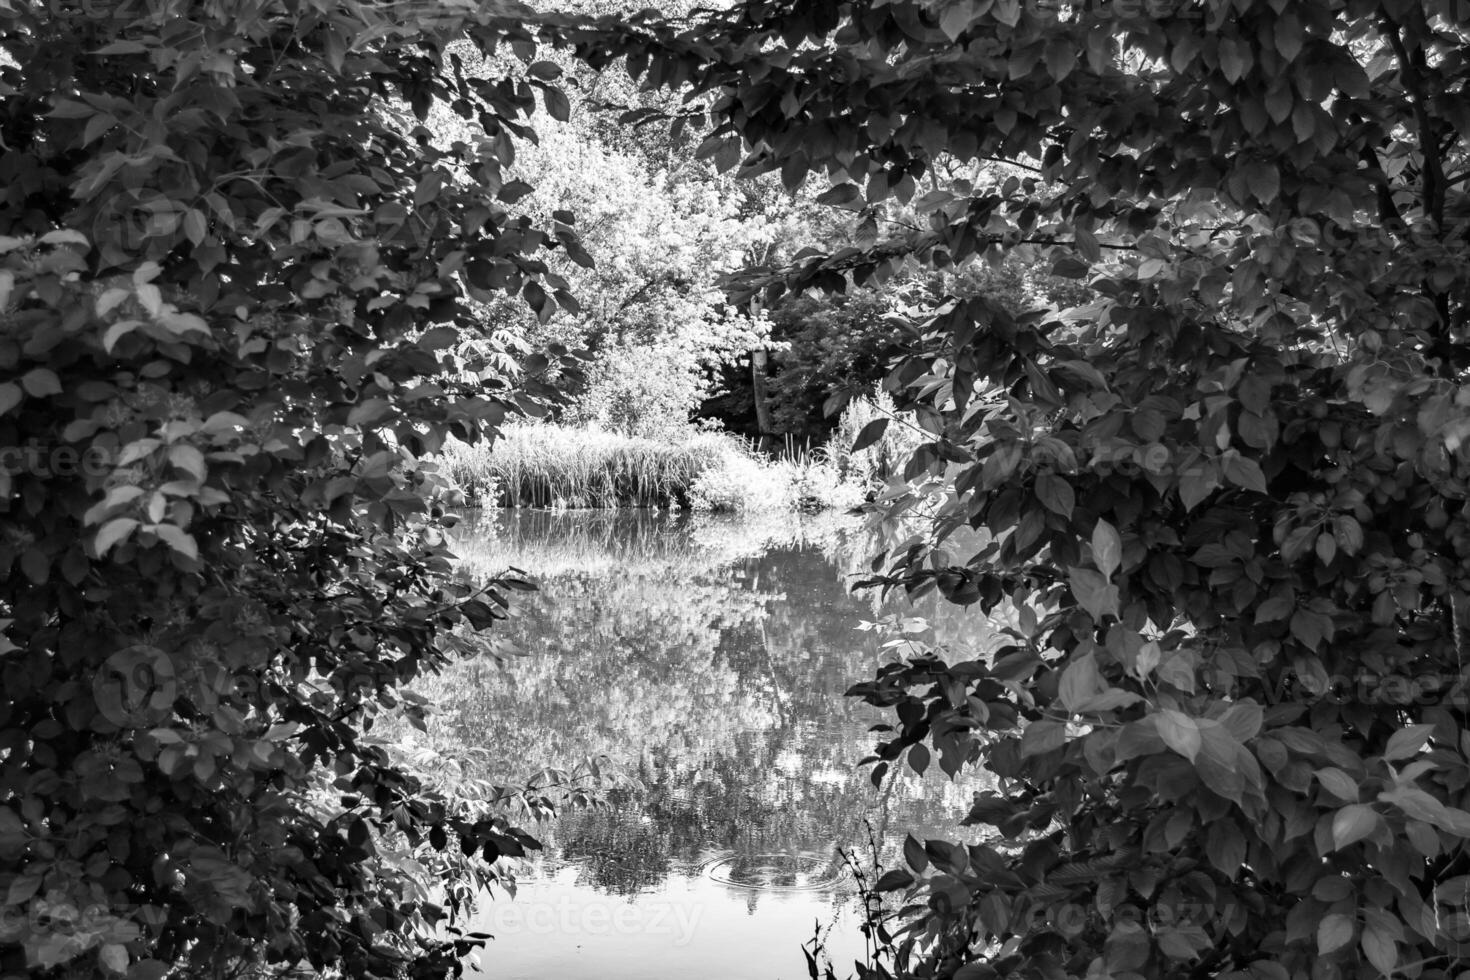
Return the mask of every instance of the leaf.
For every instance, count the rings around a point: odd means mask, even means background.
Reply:
[[[1100,713],[1114,710],[1141,702],[1143,698],[1138,694],[1118,688],[1110,688],[1086,699],[1076,707],[1076,711],[1083,714],[1090,713]]]
[[[1140,647],[1134,659],[1133,673],[1140,679],[1145,679],[1160,663],[1162,655],[1161,649],[1157,641],[1148,641]]]
[[[1411,785],[1400,785],[1379,794],[1378,800],[1395,805],[1408,816],[1461,837],[1470,837],[1470,814],[1458,809],[1449,807],[1423,790]]]
[[[1072,71],[1076,63],[1076,52],[1074,46],[1066,41],[1059,38],[1055,38],[1047,43],[1044,54],[1044,58],[1048,73],[1057,81],[1065,79]]]
[[[1101,248],[1096,238],[1090,230],[1079,226],[1074,232],[1076,248],[1085,260],[1090,263],[1096,263],[1101,261]]]
[[[1197,658],[1193,650],[1181,649],[1175,651],[1158,666],[1157,675],[1161,683],[1166,683],[1185,693],[1194,693],[1196,685]]]
[[[1294,61],[1302,50],[1304,35],[1300,22],[1294,14],[1287,12],[1277,19],[1274,26],[1274,40],[1276,49],[1287,63]]]
[[[98,298],[96,304],[96,312],[98,317],[104,317],[130,296],[132,291],[122,287],[111,287],[103,292]]]
[[[111,354],[117,343],[122,337],[143,325],[141,320],[128,319],[118,321],[109,326],[105,332],[102,341],[104,349]]]
[[[1224,454],[1222,458],[1222,469],[1224,477],[1236,486],[1263,494],[1268,491],[1263,471],[1255,460],[1242,456],[1237,452],[1231,451]]]
[[[951,0],[939,16],[939,27],[951,42],[957,41],[964,31],[969,25],[974,14],[974,10],[970,0]]]
[[[921,743],[911,746],[908,755],[908,763],[915,773],[922,776],[927,769],[930,761],[930,753],[928,747]]]
[[[19,875],[11,880],[2,905],[9,906],[20,905],[35,895],[43,881],[43,875],[36,873]]]
[[[137,40],[122,39],[113,41],[90,53],[96,56],[111,56],[144,53],[148,51],[148,47]]]
[[[1206,853],[1210,861],[1219,871],[1230,879],[1234,879],[1239,873],[1245,862],[1247,847],[1245,838],[1233,821],[1223,821],[1218,825],[1212,828],[1205,841]]]
[[[1225,37],[1218,42],[1218,62],[1221,71],[1231,83],[1238,82],[1250,68],[1254,61],[1253,56],[1247,42]]]
[[[549,114],[555,119],[562,122],[568,121],[570,117],[570,104],[564,92],[559,87],[548,85],[543,91],[543,96],[546,108]]]
[[[1122,546],[1121,539],[1116,529],[1106,521],[1100,519],[1095,526],[1092,535],[1093,562],[1104,576],[1110,578],[1117,571],[1121,564]]]
[[[207,475],[207,464],[201,451],[197,448],[186,443],[179,443],[170,447],[168,454],[169,461],[174,466],[184,470],[194,477],[199,482],[203,483]]]
[[[1059,696],[1063,704],[1070,712],[1074,712],[1096,694],[1103,685],[1094,657],[1090,653],[1075,659],[1067,665],[1062,674],[1059,686]]]
[[[1244,172],[1244,177],[1251,193],[1262,206],[1269,206],[1279,197],[1279,173],[1275,165],[1264,161],[1255,161],[1246,165]]]
[[[1061,748],[1065,743],[1065,726],[1063,722],[1052,720],[1038,720],[1028,723],[1022,733],[1020,748],[1021,758],[1027,758],[1045,753]]]
[[[119,518],[108,522],[100,528],[95,539],[94,545],[99,558],[103,556],[116,544],[126,539],[140,523],[136,520],[129,518]]]
[[[1289,82],[1284,81],[1268,91],[1265,97],[1265,105],[1270,116],[1275,122],[1280,123],[1284,122],[1290,117],[1294,102],[1294,98]]]
[[[851,452],[856,454],[878,442],[884,434],[890,421],[886,416],[871,420],[862,427],[854,441]]]
[[[1098,572],[1088,569],[1070,568],[1068,572],[1069,586],[1079,605],[1089,613],[1095,621],[1100,622],[1106,615],[1119,615],[1119,595],[1118,588],[1110,583]]]
[[[929,862],[922,844],[909,833],[905,838],[903,849],[906,862],[915,872],[922,873],[927,867]]]
[[[100,947],[98,951],[99,962],[108,972],[121,973],[127,970],[129,959],[126,947],[116,943],[108,943]]]
[[[192,208],[185,213],[182,223],[183,230],[190,242],[197,246],[203,243],[208,231],[207,220],[204,214],[200,210]]]
[[[192,559],[198,559],[199,555],[197,544],[194,538],[176,525],[163,523],[150,526],[146,529],[153,533],[173,550]]]
[[[21,387],[13,382],[0,383],[0,416],[7,414],[21,402],[24,396]]]
[[[1245,700],[1232,705],[1220,719],[1222,725],[1235,740],[1243,744],[1256,736],[1262,728],[1264,713],[1262,707],[1253,701]]]
[[[1331,826],[1331,830],[1334,849],[1341,849],[1372,834],[1380,826],[1381,818],[1368,804],[1351,804],[1340,809],[1334,814]]]
[[[1045,473],[1037,477],[1035,485],[1036,497],[1047,509],[1064,517],[1071,518],[1075,505],[1074,492],[1069,482],[1057,474]]]
[[[1346,946],[1352,941],[1355,929],[1354,920],[1347,915],[1340,913],[1330,913],[1321,920],[1317,932],[1317,946],[1319,954],[1328,954]]]
[[[416,185],[413,200],[416,208],[421,208],[432,202],[439,196],[444,184],[444,176],[442,172],[435,170],[423,175]]]
[[[21,385],[30,396],[38,398],[61,394],[62,390],[58,377],[52,370],[45,368],[35,368],[25,374],[21,379]]]
[[[1254,621],[1257,625],[1264,623],[1281,621],[1289,618],[1295,608],[1295,602],[1290,598],[1278,596],[1269,599],[1260,605],[1257,609]]]
[[[874,885],[874,890],[878,892],[896,891],[907,888],[913,884],[915,880],[912,874],[903,869],[892,869],[883,874]]]
[[[64,228],[48,232],[40,237],[39,243],[45,245],[75,245],[85,248],[90,244],[87,237],[76,229]]]
[[[392,415],[392,406],[385,398],[369,398],[356,405],[349,413],[347,419],[347,424],[351,426],[371,427]]]
[[[1208,497],[1210,493],[1220,485],[1212,467],[1198,465],[1185,471],[1180,478],[1178,491],[1181,502],[1187,511],[1191,511]]]
[[[1195,720],[1174,709],[1163,709],[1155,714],[1157,732],[1168,747],[1191,762],[1195,762],[1201,748],[1202,740],[1198,724]]]
[[[1360,946],[1370,963],[1385,977],[1392,975],[1398,963],[1398,947],[1394,939],[1372,921],[1365,925],[1360,942]]]
[[[861,195],[860,189],[854,183],[846,182],[834,186],[816,197],[815,203],[823,205],[840,206],[856,201]]]
[[[1318,770],[1314,774],[1323,787],[1339,799],[1346,802],[1355,803],[1359,800],[1360,793],[1358,783],[1344,771],[1336,767],[1326,767]]]
[[[84,129],[81,144],[84,146],[91,143],[118,125],[118,119],[109,113],[98,113],[89,119]]]
[[[1431,724],[1415,724],[1397,732],[1389,738],[1383,758],[1390,761],[1408,758],[1419,753],[1420,750],[1433,734],[1435,726]]]

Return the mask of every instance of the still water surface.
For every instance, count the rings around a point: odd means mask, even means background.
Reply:
[[[604,790],[605,808],[565,810],[554,820],[527,827],[546,847],[520,870],[517,896],[484,902],[472,926],[496,935],[472,974],[489,980],[649,980],[692,977],[707,980],[786,980],[808,976],[801,946],[818,932],[841,977],[864,954],[854,882],[834,853],[841,846],[895,865],[903,835],[965,837],[957,825],[977,784],[956,785],[934,770],[921,779],[910,772],[876,790],[858,762],[875,744],[869,725],[887,718],[842,694],[888,657],[877,634],[855,628],[888,612],[930,618],[938,640],[957,648],[984,649],[992,633],[980,614],[938,604],[885,606],[847,589],[878,541],[848,519],[782,516],[759,521],[703,519],[636,512],[519,512],[473,514],[461,527],[457,549],[469,574],[518,567],[538,582],[541,592],[518,597],[516,616],[498,632],[521,652],[499,667],[492,661],[458,665],[439,696],[439,734],[482,753],[486,767],[503,778],[594,756],[617,778]]]

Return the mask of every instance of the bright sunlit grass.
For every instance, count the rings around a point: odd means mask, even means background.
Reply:
[[[456,442],[446,445],[440,469],[465,495],[468,501],[482,506],[588,508],[639,507],[734,512],[807,508],[851,508],[861,501],[864,488],[840,475],[834,465],[819,459],[771,462],[755,454],[742,439],[726,434],[691,430],[680,438],[667,440],[627,436],[597,429],[545,424],[509,425],[493,444],[472,446]]]

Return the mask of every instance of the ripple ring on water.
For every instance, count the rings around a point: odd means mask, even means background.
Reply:
[[[835,856],[808,852],[743,855],[732,854],[708,860],[699,868],[702,874],[713,881],[733,887],[767,891],[808,891],[832,888],[846,876],[846,869]]]

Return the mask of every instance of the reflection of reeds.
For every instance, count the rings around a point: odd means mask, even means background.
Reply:
[[[721,434],[694,432],[678,442],[632,437],[604,431],[547,424],[507,426],[491,446],[451,442],[445,447],[441,470],[477,503],[496,506],[635,507],[687,506],[691,488],[701,475],[722,465],[730,457],[750,454],[736,438]]]
[[[832,512],[809,514],[787,511],[764,511],[740,516],[717,514],[671,514],[627,509],[598,511],[494,510],[471,511],[456,531],[454,547],[463,568],[471,577],[492,574],[513,566],[537,578],[572,572],[630,576],[665,573],[693,576],[761,555],[774,548],[815,548],[839,562],[842,572],[853,575],[865,569],[873,538],[860,517]]]

